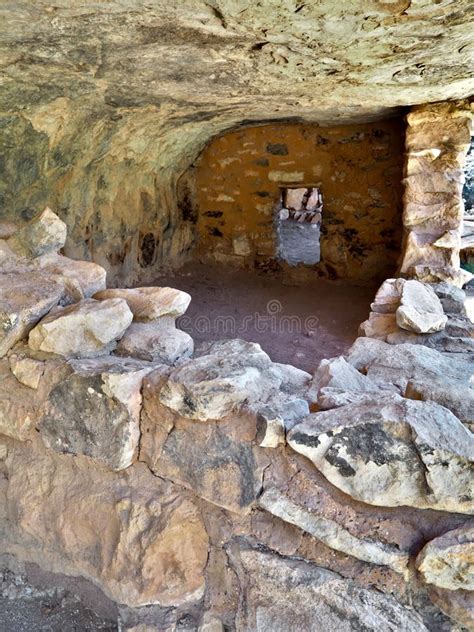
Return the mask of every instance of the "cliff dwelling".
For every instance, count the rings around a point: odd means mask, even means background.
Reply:
[[[467,0],[318,1],[142,0],[22,0],[1,6],[0,62],[0,605],[0,631],[233,632],[466,632],[474,627],[474,387],[473,44],[474,5]]]

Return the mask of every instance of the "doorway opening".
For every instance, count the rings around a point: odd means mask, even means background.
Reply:
[[[320,188],[314,187],[303,188],[287,188],[281,189],[280,199],[277,210],[276,225],[278,258],[292,265],[304,264],[313,265],[319,262],[321,258],[320,238],[323,207],[323,200]]]

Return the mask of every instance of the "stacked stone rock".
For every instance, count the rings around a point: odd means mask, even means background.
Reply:
[[[428,282],[447,281],[461,287],[472,276],[460,269],[460,252],[464,206],[462,198],[462,191],[465,178],[463,170],[467,153],[471,143],[472,119],[470,105],[468,101],[455,104],[450,103],[432,104],[414,107],[407,116],[404,209],[403,223],[406,230],[401,273]]]
[[[189,296],[172,289],[105,290],[105,277],[99,266],[66,260],[53,252],[63,242],[62,227],[49,211],[19,237],[21,228],[0,244],[1,319],[0,402],[0,552],[47,570],[89,579],[120,605],[121,629],[131,629],[142,621],[159,630],[228,630],[352,629],[428,631],[438,624],[443,612],[464,626],[472,626],[472,537],[474,440],[470,431],[472,356],[465,353],[444,353],[420,344],[392,344],[366,337],[357,339],[347,356],[323,361],[313,377],[291,366],[274,363],[257,344],[236,340],[212,343],[192,359],[189,345],[184,355],[165,364],[160,335],[180,345],[174,320],[189,304]],[[417,311],[410,282],[392,281],[375,302],[400,324],[446,326],[446,316],[428,299]],[[459,306],[459,294],[444,285],[443,305]],[[40,234],[47,225],[47,248],[33,248],[32,234]],[[455,630],[455,624],[444,618],[444,629]]]

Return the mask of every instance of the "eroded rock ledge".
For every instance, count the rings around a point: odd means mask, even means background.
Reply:
[[[346,356],[323,361],[314,376],[290,366],[274,363],[257,344],[236,340],[213,343],[192,357],[192,340],[184,345],[174,321],[189,305],[189,295],[171,288],[106,291],[104,271],[98,265],[74,262],[55,253],[65,239],[60,221],[49,209],[21,228],[9,226],[7,239],[0,240],[2,302],[0,340],[0,516],[1,552],[51,571],[89,579],[117,602],[136,609],[136,621],[153,606],[157,621],[167,617],[168,629],[181,629],[177,621],[186,616],[191,630],[312,628],[386,630],[430,630],[443,612],[462,625],[471,625],[472,555],[473,470],[472,323],[466,313],[464,292],[452,285],[393,279],[385,282],[374,300],[372,316]],[[151,328],[153,344],[133,328],[142,325]]]

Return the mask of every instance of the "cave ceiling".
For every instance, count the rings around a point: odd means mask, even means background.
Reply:
[[[390,0],[383,1],[221,0],[126,0],[94,1],[65,0],[1,1],[2,31],[0,37],[0,104],[2,110],[32,112],[60,98],[73,101],[78,108],[99,104],[107,109],[153,108],[173,128],[191,121],[212,122],[216,129],[245,121],[298,118],[326,123],[363,121],[392,114],[397,108],[413,104],[466,97],[474,92],[473,65],[474,42],[472,37],[474,6],[471,0]]]

